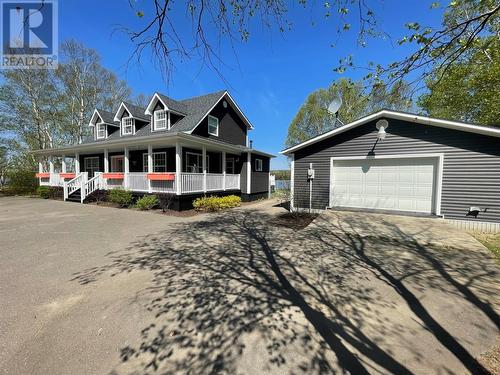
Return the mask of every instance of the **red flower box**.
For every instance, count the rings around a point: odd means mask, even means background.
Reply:
[[[61,178],[66,179],[71,179],[76,177],[76,174],[74,173],[61,173],[59,174]]]
[[[50,173],[36,173],[36,177],[39,178],[50,178]]]
[[[173,173],[148,173],[147,175],[147,179],[155,181],[174,181],[175,179],[175,174]]]
[[[124,179],[124,173],[103,173],[103,178],[108,179]]]

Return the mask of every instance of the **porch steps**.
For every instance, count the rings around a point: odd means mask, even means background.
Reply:
[[[65,200],[68,201],[74,202],[81,203],[81,189],[78,189],[70,195],[69,194],[68,198]]]

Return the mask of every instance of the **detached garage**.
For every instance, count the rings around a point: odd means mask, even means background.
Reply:
[[[384,110],[338,128],[283,151],[282,153],[292,158],[292,206],[294,210],[354,209],[377,210],[408,214],[431,215],[445,218],[465,227],[490,230],[500,230],[500,128],[480,126],[425,117],[407,113]],[[314,170],[314,178],[309,178]]]

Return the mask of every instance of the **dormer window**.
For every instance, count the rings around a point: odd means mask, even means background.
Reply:
[[[101,123],[96,125],[96,138],[98,139],[102,139],[106,138],[106,125]]]
[[[153,130],[165,130],[169,128],[168,119],[168,111],[166,110],[158,110],[154,112],[154,115]]]
[[[219,126],[219,121],[216,117],[209,115],[208,118],[208,133],[211,135],[218,136]]]
[[[128,117],[122,119],[122,135],[129,135],[133,134],[134,122],[134,118]]]

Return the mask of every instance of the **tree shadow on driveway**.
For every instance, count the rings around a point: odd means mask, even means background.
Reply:
[[[381,237],[369,226],[359,228],[342,221],[334,222],[321,216],[309,227],[299,232],[270,225],[272,217],[256,210],[237,210],[227,213],[213,215],[202,221],[170,225],[169,229],[136,242],[123,252],[110,255],[111,261],[108,265],[87,270],[74,277],[81,284],[92,283],[98,279],[136,270],[146,270],[152,273],[152,283],[144,292],[148,297],[148,309],[154,313],[155,319],[141,331],[141,344],[121,348],[121,360],[133,370],[146,373],[249,373],[278,371],[288,373],[332,373],[340,372],[361,374],[379,371],[386,373],[412,374],[405,361],[398,360],[395,351],[400,343],[391,346],[387,341],[391,338],[412,335],[414,328],[388,315],[388,311],[397,312],[402,304],[411,311],[413,318],[465,367],[474,373],[486,373],[482,367],[459,341],[436,320],[407,284],[411,283],[416,288],[431,288],[459,294],[485,312],[489,318],[499,324],[493,308],[476,296],[466,283],[456,281],[441,258],[396,226],[387,222],[386,227],[391,234]],[[479,265],[468,266],[468,280],[495,277],[495,272]],[[411,263],[404,257],[387,257],[394,250],[412,255]],[[413,352],[414,361],[422,361],[418,352]],[[452,371],[442,364],[440,370]]]

